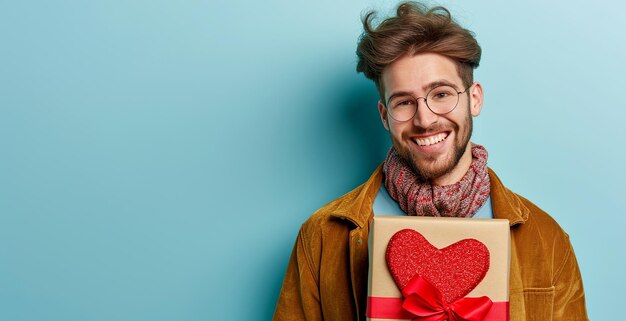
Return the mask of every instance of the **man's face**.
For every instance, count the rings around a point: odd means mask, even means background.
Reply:
[[[389,116],[384,102],[379,102],[378,107],[384,126],[389,132],[394,147],[400,156],[408,162],[418,176],[437,185],[447,185],[459,181],[467,171],[471,163],[471,149],[468,143],[472,132],[472,116],[477,116],[481,111],[483,94],[480,83],[474,83],[468,90],[469,95],[465,93],[459,94],[458,106],[448,114],[438,115],[429,110],[423,99],[418,99],[417,111],[414,118],[400,123]],[[455,62],[448,58],[438,54],[426,53],[413,56],[404,56],[388,66],[383,71],[381,80],[385,90],[385,99],[402,92],[411,94],[415,97],[425,97],[430,89],[441,84],[449,85],[461,92],[466,89],[457,71]]]

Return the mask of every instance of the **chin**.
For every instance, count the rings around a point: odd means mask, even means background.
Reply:
[[[419,177],[421,181],[431,181],[435,179],[445,175],[451,172],[455,168],[459,161],[461,157],[457,155],[450,155],[449,153],[442,158],[444,159],[438,159],[430,161],[421,161],[416,159],[413,155],[409,156],[411,161],[408,161],[415,174]],[[406,162],[407,158],[401,155]],[[464,155],[460,152],[460,156]]]
[[[423,158],[413,154],[408,147],[401,144],[394,138],[392,137],[393,146],[396,150],[398,154],[409,166],[417,177],[420,182],[428,182],[441,177],[450,173],[454,170],[467,150],[469,142],[469,139],[462,141],[464,142],[453,144],[454,147],[437,157],[433,157]]]

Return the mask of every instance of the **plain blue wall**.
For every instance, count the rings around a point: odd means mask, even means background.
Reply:
[[[377,116],[375,87],[355,71],[355,45],[360,32],[360,14],[369,7],[389,11],[396,2],[386,1],[86,1],[1,1],[0,11],[0,320],[270,320],[291,249],[300,224],[317,208],[361,183],[384,158],[389,142]],[[488,147],[490,164],[510,188],[526,196],[553,215],[571,236],[584,278],[590,315],[593,320],[608,320],[623,300],[624,210],[626,86],[626,54],[624,5],[617,1],[532,1],[444,1],[463,25],[476,32],[485,54],[475,77],[484,85],[486,100],[482,115],[476,120],[474,140]]]

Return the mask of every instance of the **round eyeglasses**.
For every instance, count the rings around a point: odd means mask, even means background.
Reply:
[[[406,93],[395,95],[389,98],[386,107],[390,116],[395,120],[401,122],[407,121],[413,118],[417,111],[417,103],[419,99],[424,99],[425,103],[429,110],[438,115],[441,115],[449,113],[455,109],[458,104],[460,94],[465,93],[471,86],[460,92],[452,86],[446,85],[442,85],[433,88],[427,93],[426,97],[414,97],[413,95]]]

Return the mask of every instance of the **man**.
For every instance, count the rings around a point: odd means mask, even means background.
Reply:
[[[318,210],[302,226],[291,257],[273,320],[365,320],[368,262],[368,226],[374,214],[499,218],[510,220],[511,244],[510,296],[510,320],[587,320],[583,286],[575,256],[567,235],[550,216],[524,198],[508,190],[487,165],[487,153],[484,147],[471,143],[472,117],[480,115],[483,99],[481,84],[473,81],[473,69],[479,65],[481,50],[472,33],[454,22],[445,8],[428,9],[417,3],[403,3],[398,7],[397,16],[386,19],[376,27],[372,26],[373,11],[363,18],[364,30],[357,48],[358,61],[357,70],[376,83],[380,97],[378,108],[383,125],[388,130],[393,146],[385,161],[364,184]]]

